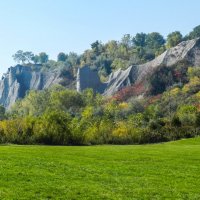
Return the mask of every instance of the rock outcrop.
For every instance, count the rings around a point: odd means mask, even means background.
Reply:
[[[164,66],[168,67],[176,65],[178,63],[183,62],[188,64],[186,65],[196,66],[200,66],[200,37],[196,39],[182,42],[176,46],[167,50],[162,54],[153,60],[142,65],[138,65],[138,73],[137,82],[142,81],[147,75],[149,76],[153,72],[160,66]]]
[[[78,91],[81,91],[87,88],[92,88],[96,91],[101,93],[107,96],[111,96],[112,95],[121,89],[125,87],[147,81],[148,78],[154,73],[155,73],[158,68],[162,66],[168,67],[173,66],[181,62],[187,63],[188,66],[200,66],[200,38],[196,39],[182,42],[175,47],[167,50],[162,54],[153,60],[144,64],[140,65],[131,66],[125,70],[120,69],[115,72],[111,73],[107,82],[103,83],[99,80],[96,73],[95,75],[95,84],[92,83],[94,82],[88,81],[86,85],[84,82],[79,80],[90,80],[94,78],[92,74],[90,69],[85,67],[81,69],[82,73],[77,73],[77,79]]]
[[[91,88],[97,92],[99,93],[103,93],[105,89],[107,84],[101,82],[97,71],[91,69],[87,66],[81,68],[79,68],[77,72],[77,91],[80,92],[87,88]]]
[[[22,98],[23,98],[28,90],[41,90],[50,87],[51,85],[59,83],[60,79],[60,75],[59,73],[55,71],[42,72],[41,73],[39,65],[38,67],[34,66],[34,70],[30,67],[23,66],[21,65],[17,65],[17,66],[9,68],[6,74],[3,75],[2,80],[0,80],[0,104],[7,108],[11,108],[10,107],[17,99]]]

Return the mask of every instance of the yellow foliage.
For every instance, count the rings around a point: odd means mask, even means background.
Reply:
[[[111,113],[116,111],[117,109],[117,105],[115,101],[111,101],[105,105],[105,110],[107,113]]]
[[[182,89],[183,92],[186,93],[190,90],[189,84],[188,84],[184,85],[184,87]]]
[[[200,83],[200,78],[196,76],[190,79],[190,83],[189,84],[193,86],[199,85]]]
[[[127,109],[128,107],[128,103],[124,102],[120,103],[118,104],[120,105],[118,105],[120,109]]]
[[[189,83],[184,86],[182,90],[185,94],[186,93],[192,89],[193,88],[197,86],[200,86],[200,78],[196,76],[195,76],[191,78]]]
[[[192,68],[194,67],[189,67],[187,72],[188,72],[189,75],[191,75],[194,69]]]
[[[197,94],[196,92],[196,96],[199,100],[200,98],[200,90]]]
[[[7,120],[9,121],[5,120],[0,122],[0,129],[4,134],[5,135],[11,138],[13,137],[14,139],[15,137],[22,129],[22,121],[19,119],[14,119],[12,120]]]
[[[90,143],[95,137],[95,136],[98,132],[98,129],[97,124],[93,124],[95,125],[89,127],[85,132],[84,135],[85,133],[85,139],[86,143]]]
[[[82,117],[87,118],[88,118],[92,117],[94,109],[92,106],[88,106],[83,110],[82,115]]]
[[[188,70],[188,76],[190,80],[194,77],[197,76],[195,77],[200,77],[200,68],[198,67],[189,67]]]
[[[171,95],[176,95],[180,93],[180,88],[176,87],[177,88],[174,88],[170,91]]]
[[[129,131],[128,130],[127,125],[126,127],[126,123],[122,122],[120,122],[116,125],[118,126],[112,131],[112,135],[116,137],[121,137],[119,138],[126,137],[127,136]]]

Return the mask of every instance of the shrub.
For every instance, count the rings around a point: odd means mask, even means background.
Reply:
[[[66,145],[70,143],[71,132],[70,131],[69,127],[70,119],[69,115],[68,115],[63,112],[60,112],[52,111],[47,113],[46,113],[36,121],[34,128],[34,137],[36,142],[39,143],[49,144],[56,145]]]

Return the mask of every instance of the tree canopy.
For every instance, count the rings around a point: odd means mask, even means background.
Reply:
[[[169,34],[168,34],[166,43],[166,47],[169,48],[173,47],[180,43],[183,39],[183,38],[182,34],[178,31],[174,31],[176,32],[173,32]]]
[[[193,29],[194,30],[190,32],[188,36],[189,39],[194,39],[200,37],[200,25],[198,26],[197,26]]]
[[[23,63],[21,64],[29,63],[31,62],[34,56],[34,54],[32,52],[28,51],[25,52],[21,50],[19,50],[12,56],[14,60],[18,63]]]
[[[110,73],[120,68],[125,69],[132,65],[142,64],[149,61],[153,60],[157,56],[163,53],[167,49],[175,46],[184,40],[192,39],[200,36],[200,26],[196,26],[188,35],[184,36],[178,31],[175,31],[167,35],[166,40],[159,32],[143,33],[137,33],[133,36],[130,34],[125,34],[119,41],[115,40],[111,40],[105,43],[100,42],[102,41],[97,40],[91,43],[91,49],[86,49],[83,53],[79,55],[75,52],[71,52],[67,53],[61,52],[57,55],[57,61],[50,60],[48,55],[44,51],[36,55],[29,51],[25,52],[20,50],[13,55],[14,60],[19,63],[28,64],[32,62],[35,64],[40,64],[43,68],[48,69],[53,69],[57,68],[63,71],[68,72],[72,77],[76,77],[77,68],[87,65],[97,70],[100,76],[101,80],[106,81]]]

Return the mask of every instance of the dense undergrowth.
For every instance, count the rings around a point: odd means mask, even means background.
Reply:
[[[75,91],[67,89],[61,86],[57,86],[41,91],[30,91],[24,99],[17,102],[9,112],[1,116],[0,127],[0,143],[35,144],[68,145],[112,144],[134,144],[151,143],[174,140],[200,135],[200,91],[200,67],[193,67],[188,69],[187,76],[187,81],[184,85],[175,83],[167,90],[161,94],[140,99],[134,96],[127,98],[125,91],[120,98],[120,93],[112,98],[107,98],[95,93],[91,90],[86,90],[80,94]]]

